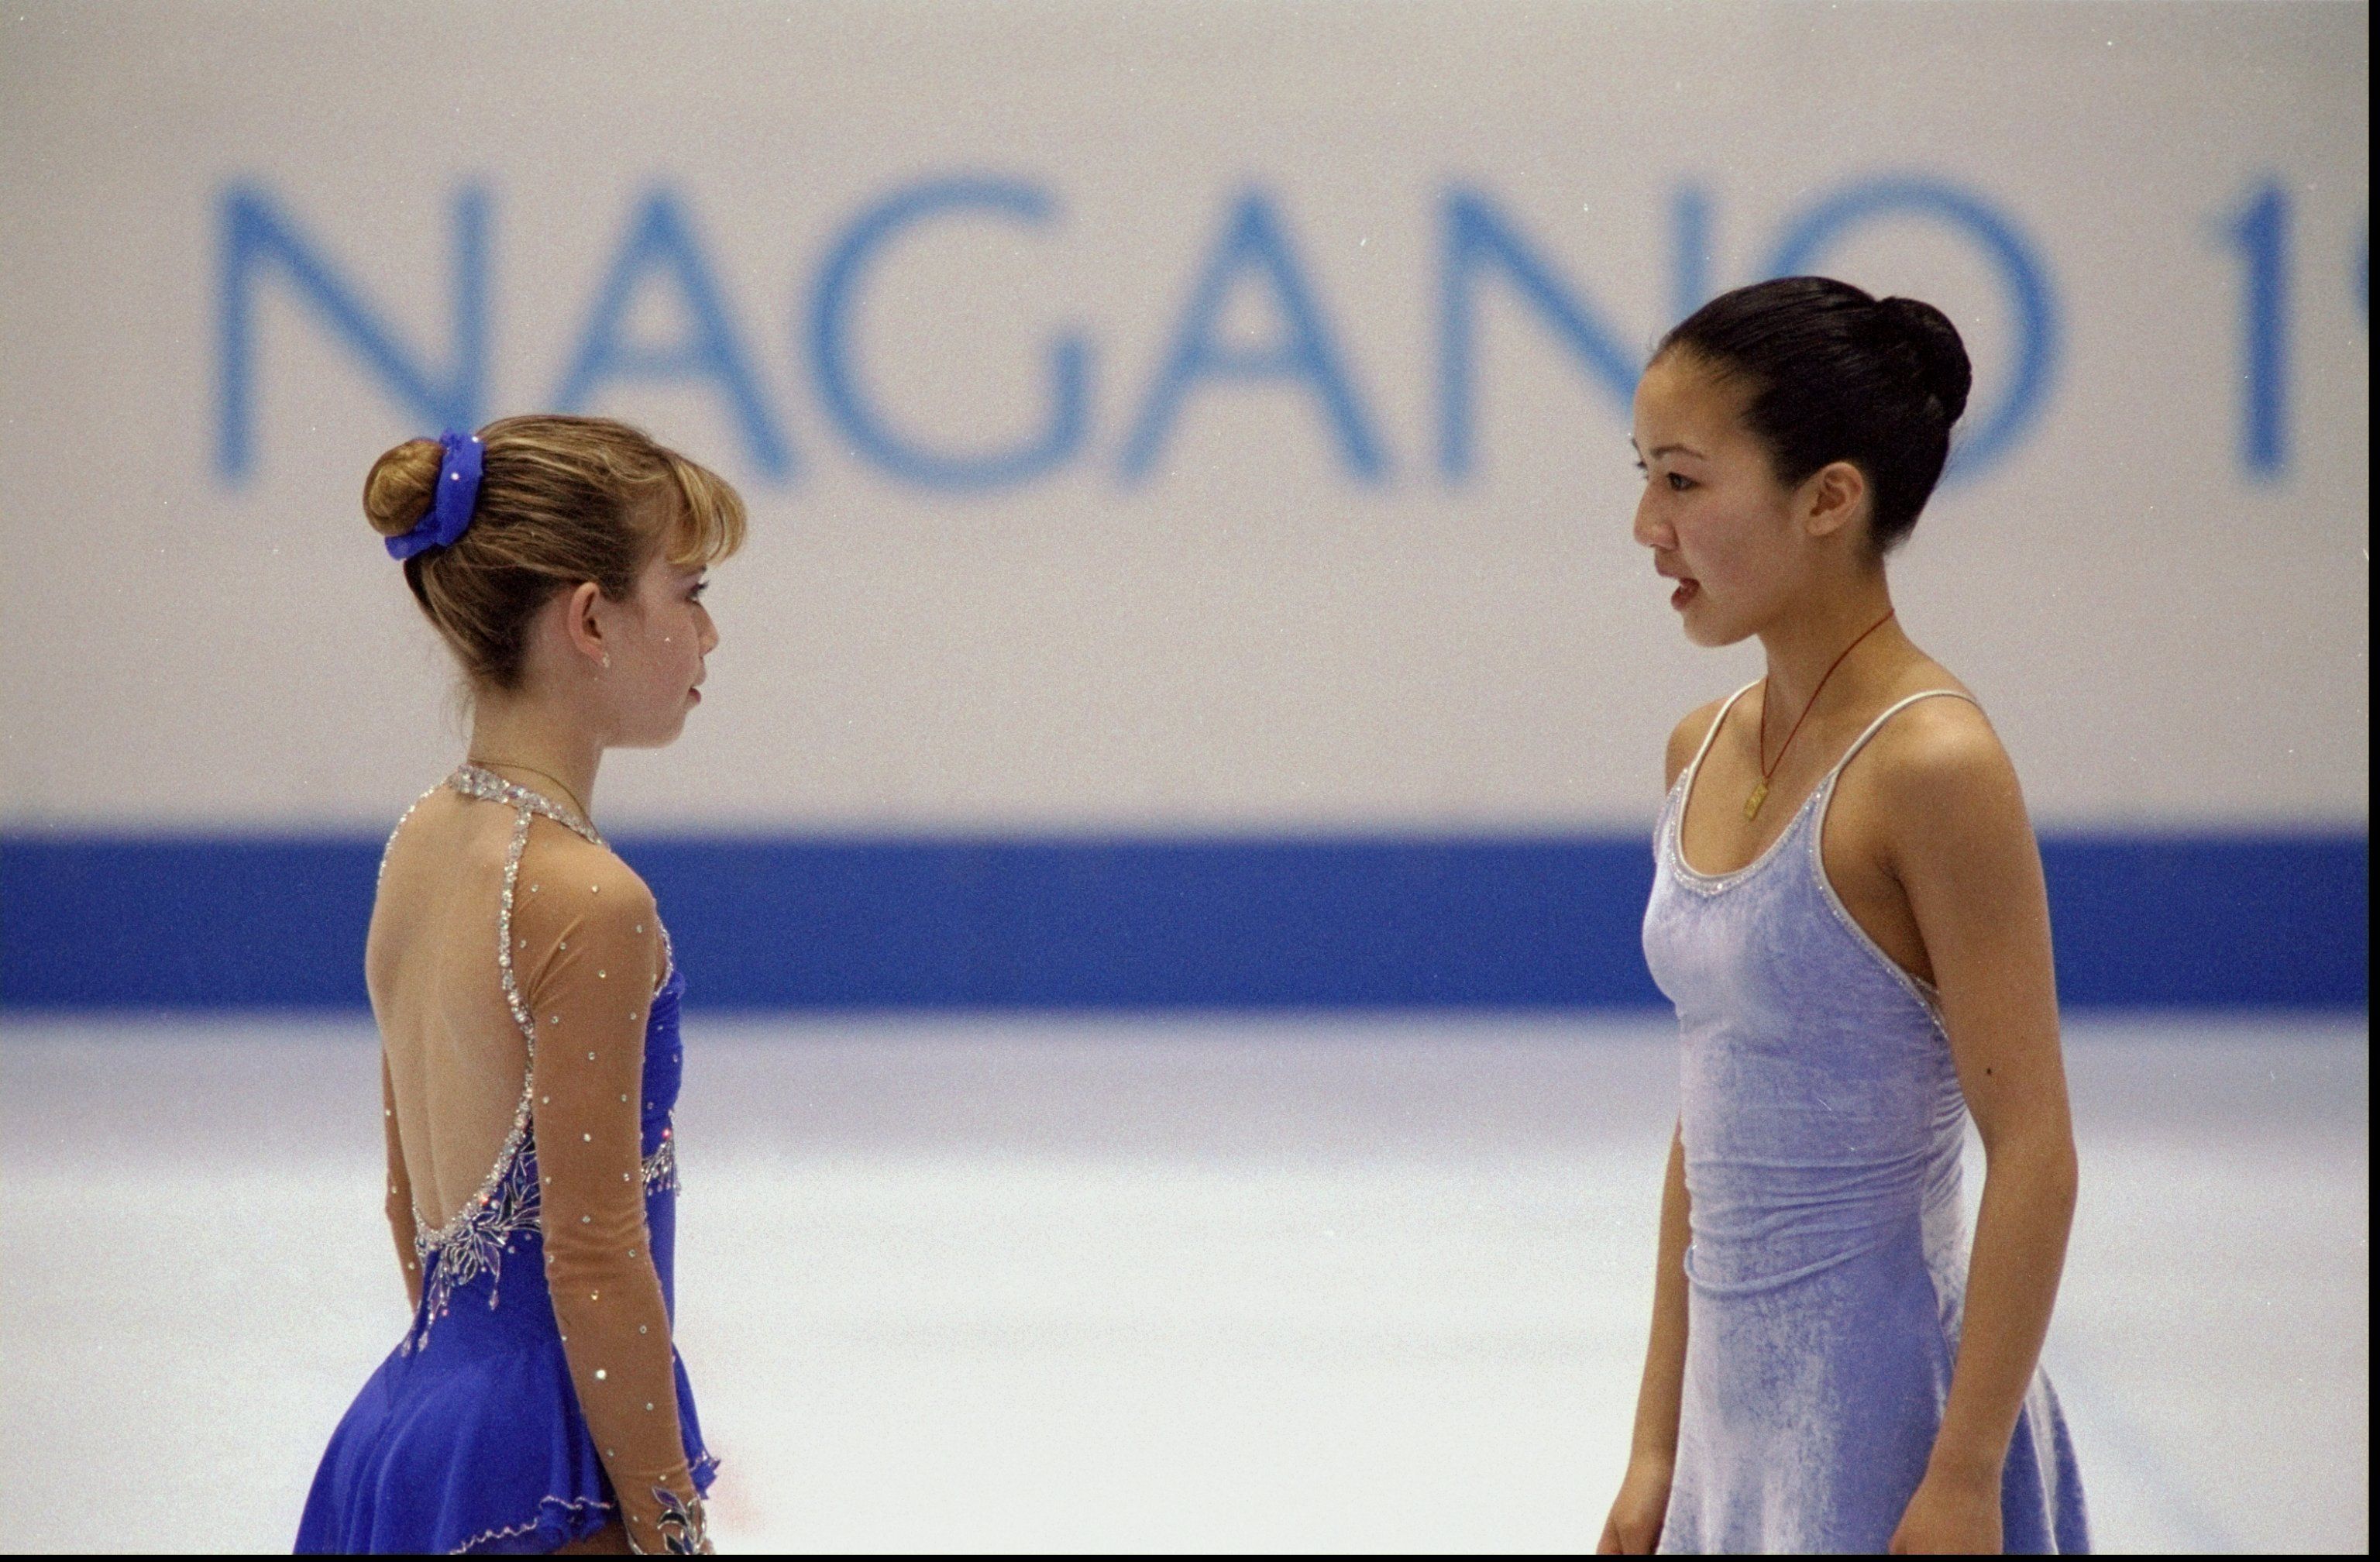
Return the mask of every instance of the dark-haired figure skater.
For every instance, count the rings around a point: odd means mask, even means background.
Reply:
[[[2049,1552],[2088,1548],[2082,1495],[2066,1428],[2037,1359],[2052,1311],[2077,1188],[2040,861],[2010,761],[1971,694],[1894,623],[1883,558],[1912,528],[1940,471],[1971,379],[1956,329],[1932,306],[1803,276],[1764,283],[1718,298],[1665,337],[1635,392],[1634,440],[1647,481],[1634,525],[1694,643],[1719,647],[1758,635],[1767,654],[1765,678],[1687,716],[1672,734],[1645,945],[1652,972],[1679,1012],[1683,1043],[1682,1109],[1668,1164],[1652,1329],[1628,1470],[1601,1539],[1604,1552]],[[1971,1111],[1989,1158],[1971,1264],[1960,1197],[1961,1140]]]
[[[403,1340],[370,1380],[331,1438],[300,1522],[300,1552],[705,1551],[702,1496],[713,1475],[672,1339],[675,1165],[670,1117],[680,1082],[679,1007],[685,985],[648,888],[606,846],[589,812],[604,750],[666,745],[680,734],[718,637],[699,599],[703,568],[735,551],[746,525],[741,499],[718,477],[623,424],[589,418],[523,417],[391,449],[370,470],[363,508],[469,680],[475,716],[466,762],[409,810],[388,842],[364,957],[382,1044],[388,1215],[414,1316]]]

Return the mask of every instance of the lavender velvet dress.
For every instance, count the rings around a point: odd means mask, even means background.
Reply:
[[[1660,1547],[1665,1552],[1882,1552],[1923,1476],[1940,1424],[1959,1341],[1967,1250],[1960,1162],[1967,1114],[1933,993],[1888,958],[1850,916],[1825,876],[1819,851],[1825,816],[1841,770],[1887,720],[1924,693],[1892,706],[1861,735],[1766,854],[1732,874],[1702,875],[1683,861],[1679,825],[1710,737],[1669,795],[1657,834],[1658,869],[1643,934],[1650,970],[1679,1013],[1683,1046],[1681,1129],[1691,1209],[1688,1341],[1675,1472]],[[2088,1550],[2083,1495],[2069,1435],[2046,1376],[2036,1373],[2015,1429],[2001,1486],[2004,1548],[2015,1554]]]

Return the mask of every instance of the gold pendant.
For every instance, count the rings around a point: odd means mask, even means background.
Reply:
[[[1749,822],[1755,819],[1769,790],[1767,780],[1762,779],[1753,789],[1746,799],[1743,810],[1744,818]]]

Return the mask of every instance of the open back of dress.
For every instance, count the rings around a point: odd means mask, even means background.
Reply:
[[[497,955],[499,917],[515,822],[512,812],[443,788],[419,802],[389,845],[367,946],[367,981],[386,1060],[393,1112],[413,1213],[423,1232],[444,1228],[480,1193],[507,1144],[529,1073],[528,1048],[504,995]],[[528,953],[521,934],[515,933],[516,956]],[[525,850],[524,864],[533,873],[538,866]]]

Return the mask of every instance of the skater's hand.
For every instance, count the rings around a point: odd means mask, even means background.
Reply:
[[[2000,1482],[1996,1475],[1945,1476],[1929,1471],[1912,1496],[1888,1545],[1889,1554],[1998,1554],[2002,1549]]]
[[[1648,1458],[1632,1459],[1596,1551],[1607,1555],[1634,1554],[1648,1555],[1654,1552],[1660,1538],[1673,1475],[1673,1466]]]

